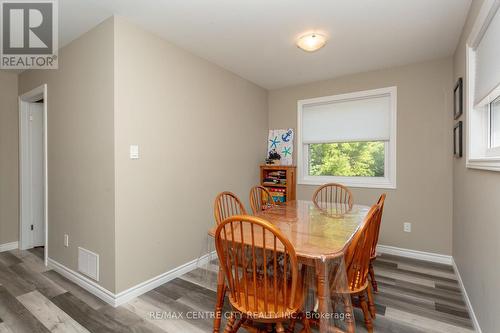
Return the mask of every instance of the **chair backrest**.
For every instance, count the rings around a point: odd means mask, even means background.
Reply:
[[[381,224],[384,206],[386,195],[384,192],[379,198],[377,202],[377,206],[379,207],[378,217],[372,227],[373,227],[373,235],[374,233],[373,240],[371,250],[371,258],[377,257],[376,256],[376,247],[378,243],[379,235]]]
[[[270,207],[274,205],[275,203],[269,191],[265,187],[261,186],[255,186],[251,188],[249,196],[250,198],[250,205],[254,215],[255,214]]]
[[[245,208],[238,197],[232,192],[225,191],[218,194],[216,197],[214,204],[214,215],[216,223],[218,224],[227,218],[236,215],[246,215],[247,213]]]
[[[349,287],[351,290],[355,290],[364,286],[367,281],[369,269],[371,249],[373,238],[373,225],[377,220],[379,212],[379,206],[374,204],[368,213],[361,227],[356,233],[348,246],[345,256],[345,262]]]
[[[254,216],[233,216],[220,223],[215,231],[215,242],[220,264],[226,278],[226,284],[230,292],[229,298],[233,307],[244,313],[251,313],[260,318],[282,318],[285,314],[298,309],[296,294],[298,279],[298,266],[296,254],[293,246],[280,230],[265,220]]]
[[[324,208],[333,204],[346,204],[350,209],[353,204],[353,199],[352,192],[345,186],[340,184],[334,183],[330,183],[321,186],[317,189],[313,195],[313,201],[317,207]]]

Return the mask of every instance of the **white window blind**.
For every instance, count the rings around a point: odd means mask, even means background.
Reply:
[[[390,138],[391,101],[390,94],[347,100],[331,101],[326,103],[310,104],[304,106],[302,116],[302,142],[306,144],[311,143],[341,142],[354,141],[388,141]]]
[[[485,32],[475,51],[476,66],[475,67],[476,73],[475,77],[474,98],[474,102],[476,106],[490,102],[483,100],[496,88],[500,85],[500,10],[497,11]]]

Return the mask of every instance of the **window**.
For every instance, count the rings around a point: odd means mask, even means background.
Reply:
[[[342,176],[346,177],[350,176],[361,177],[384,177],[385,171],[385,142],[381,141],[366,141],[364,142],[323,143],[308,145],[309,151],[309,176]]]
[[[396,87],[386,88],[298,101],[298,166],[299,184],[311,184],[318,185],[330,182],[338,182],[349,186],[362,187],[396,188]]]
[[[467,160],[466,167],[500,171],[500,59],[498,55],[500,51],[500,9],[500,2],[485,3],[480,12],[473,28],[467,47],[467,90],[466,121],[467,133],[466,137],[467,147],[466,152]]]

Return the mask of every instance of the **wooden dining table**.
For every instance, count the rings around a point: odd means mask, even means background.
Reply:
[[[265,219],[277,227],[289,240],[294,247],[300,263],[314,267],[316,282],[317,311],[319,314],[329,312],[327,307],[332,280],[328,273],[329,262],[343,262],[344,252],[356,232],[364,222],[370,207],[362,205],[326,204],[319,206],[311,201],[296,200],[287,202],[283,205],[273,206],[256,214],[256,216]],[[222,308],[225,296],[224,275],[220,269],[217,284],[217,297],[215,310],[214,333],[220,332],[220,328]],[[322,320],[323,316],[319,316],[319,326],[320,332],[354,332],[355,328],[352,313],[352,308],[349,308],[351,320],[347,320],[344,329],[337,329]],[[214,236],[216,227],[209,230],[209,235]],[[342,275],[340,279],[334,281],[348,281]],[[339,274],[345,275],[345,270],[338,270]],[[339,286],[340,290],[348,286]]]

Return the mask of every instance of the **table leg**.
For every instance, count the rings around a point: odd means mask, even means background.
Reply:
[[[320,332],[328,332],[328,323],[325,319],[325,315],[327,312],[327,305],[329,293],[328,288],[326,285],[327,281],[326,276],[326,263],[318,260],[315,266],[316,271],[317,283],[317,294],[318,304],[319,324],[319,328]]]
[[[327,284],[328,282],[327,276],[328,272],[327,267],[327,263],[319,260],[316,263],[315,268],[317,280],[317,293],[319,321],[319,331],[322,333],[326,332],[331,333],[351,333],[355,332],[355,324],[353,318],[350,317],[346,319],[346,330],[345,332],[340,328],[330,326],[328,318],[323,315],[328,314],[328,303],[331,291]],[[347,312],[353,315],[349,294],[342,296],[344,303],[344,312]],[[342,274],[344,270],[336,270],[336,274]]]
[[[219,333],[220,331],[221,322],[222,316],[222,308],[224,303],[226,290],[224,279],[224,275],[223,271],[219,267],[219,270],[217,282],[217,294],[215,308],[215,313],[213,333]]]

